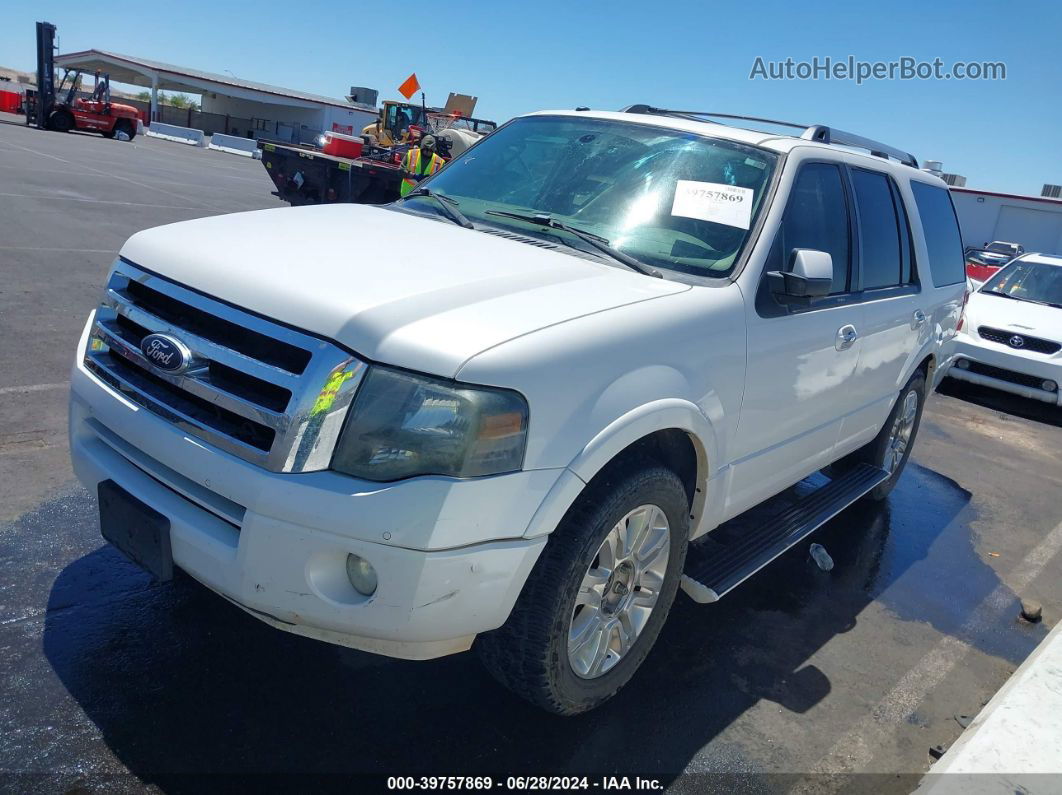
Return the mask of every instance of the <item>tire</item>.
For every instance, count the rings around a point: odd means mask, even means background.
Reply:
[[[688,540],[689,502],[682,483],[675,473],[653,461],[643,460],[619,465],[601,473],[574,504],[549,539],[504,627],[479,637],[475,646],[485,666],[498,681],[524,699],[561,716],[588,711],[611,697],[630,680],[653,646],[675,597],[685,561]],[[604,546],[606,539],[622,543],[628,519],[633,526],[654,528],[644,536],[642,563],[625,562],[624,554],[609,560],[613,546]],[[621,629],[630,644],[623,649]],[[588,602],[577,606],[577,595]],[[647,614],[645,604],[655,599]]]
[[[131,142],[136,136],[136,128],[133,123],[128,119],[119,119],[111,129],[109,134],[103,133],[109,138],[113,138],[121,132],[130,137]]]
[[[901,391],[885,423],[873,441],[838,462],[843,469],[862,462],[891,471],[890,477],[865,495],[864,500],[878,502],[884,500],[896,485],[910,456],[918,430],[926,398],[925,374],[919,369],[910,379]],[[904,441],[901,433],[902,448],[898,448],[893,433],[907,422],[908,432]]]
[[[73,116],[67,110],[60,110],[52,113],[48,120],[48,128],[58,132],[68,132],[75,128],[75,121]]]

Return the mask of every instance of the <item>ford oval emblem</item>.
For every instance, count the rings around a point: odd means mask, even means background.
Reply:
[[[179,340],[171,336],[157,333],[145,336],[141,341],[140,349],[145,358],[155,367],[166,372],[177,373],[185,369],[191,360],[191,354],[188,348]]]

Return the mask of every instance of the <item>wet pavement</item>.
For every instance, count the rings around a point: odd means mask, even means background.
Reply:
[[[0,204],[0,334],[21,344],[0,349],[0,689],[0,789],[13,791],[91,788],[188,790],[248,784],[257,788],[293,788],[307,775],[611,774],[657,778],[677,791],[835,791],[909,791],[930,763],[929,746],[952,743],[962,729],[953,716],[978,711],[1062,614],[1062,557],[1053,545],[1061,536],[1062,418],[1038,405],[949,384],[928,405],[910,467],[884,505],[852,507],[813,536],[836,561],[831,573],[818,570],[802,543],[716,605],[699,606],[681,594],[653,653],[628,687],[593,714],[564,719],[546,715],[497,687],[470,653],[428,662],[396,661],[300,638],[269,628],[185,576],[159,586],[101,540],[94,497],[73,481],[66,456],[64,384],[78,330],[96,300],[104,269],[124,237],[137,229],[197,215],[276,205],[260,163],[194,150],[154,141],[129,145],[88,136],[48,134],[4,124],[0,117],[0,193],[32,197]],[[122,171],[121,200],[166,205],[115,218],[104,202],[121,179],[86,179],[79,164],[110,159]],[[1043,602],[1044,623],[1032,626],[1017,619],[1019,596]],[[183,196],[159,200],[155,183]],[[42,242],[48,229],[65,231],[53,245]]]

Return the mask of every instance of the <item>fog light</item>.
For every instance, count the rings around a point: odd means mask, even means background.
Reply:
[[[968,369],[969,365],[969,361],[965,359],[960,359],[956,361],[955,366],[961,369]]]
[[[1057,388],[1057,382],[1048,379],[1043,381],[1041,385],[1043,389],[1050,392],[1054,392]]]
[[[371,596],[377,588],[377,575],[373,567],[368,561],[354,554],[348,554],[346,561],[346,568],[349,580],[354,588],[361,594],[365,596]]]

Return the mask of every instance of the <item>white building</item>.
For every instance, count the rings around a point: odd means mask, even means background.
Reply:
[[[952,186],[951,190],[962,233],[964,246],[982,247],[984,243],[997,240],[1022,244],[1028,252],[1062,253],[1062,199],[1057,198],[1015,195]]]

